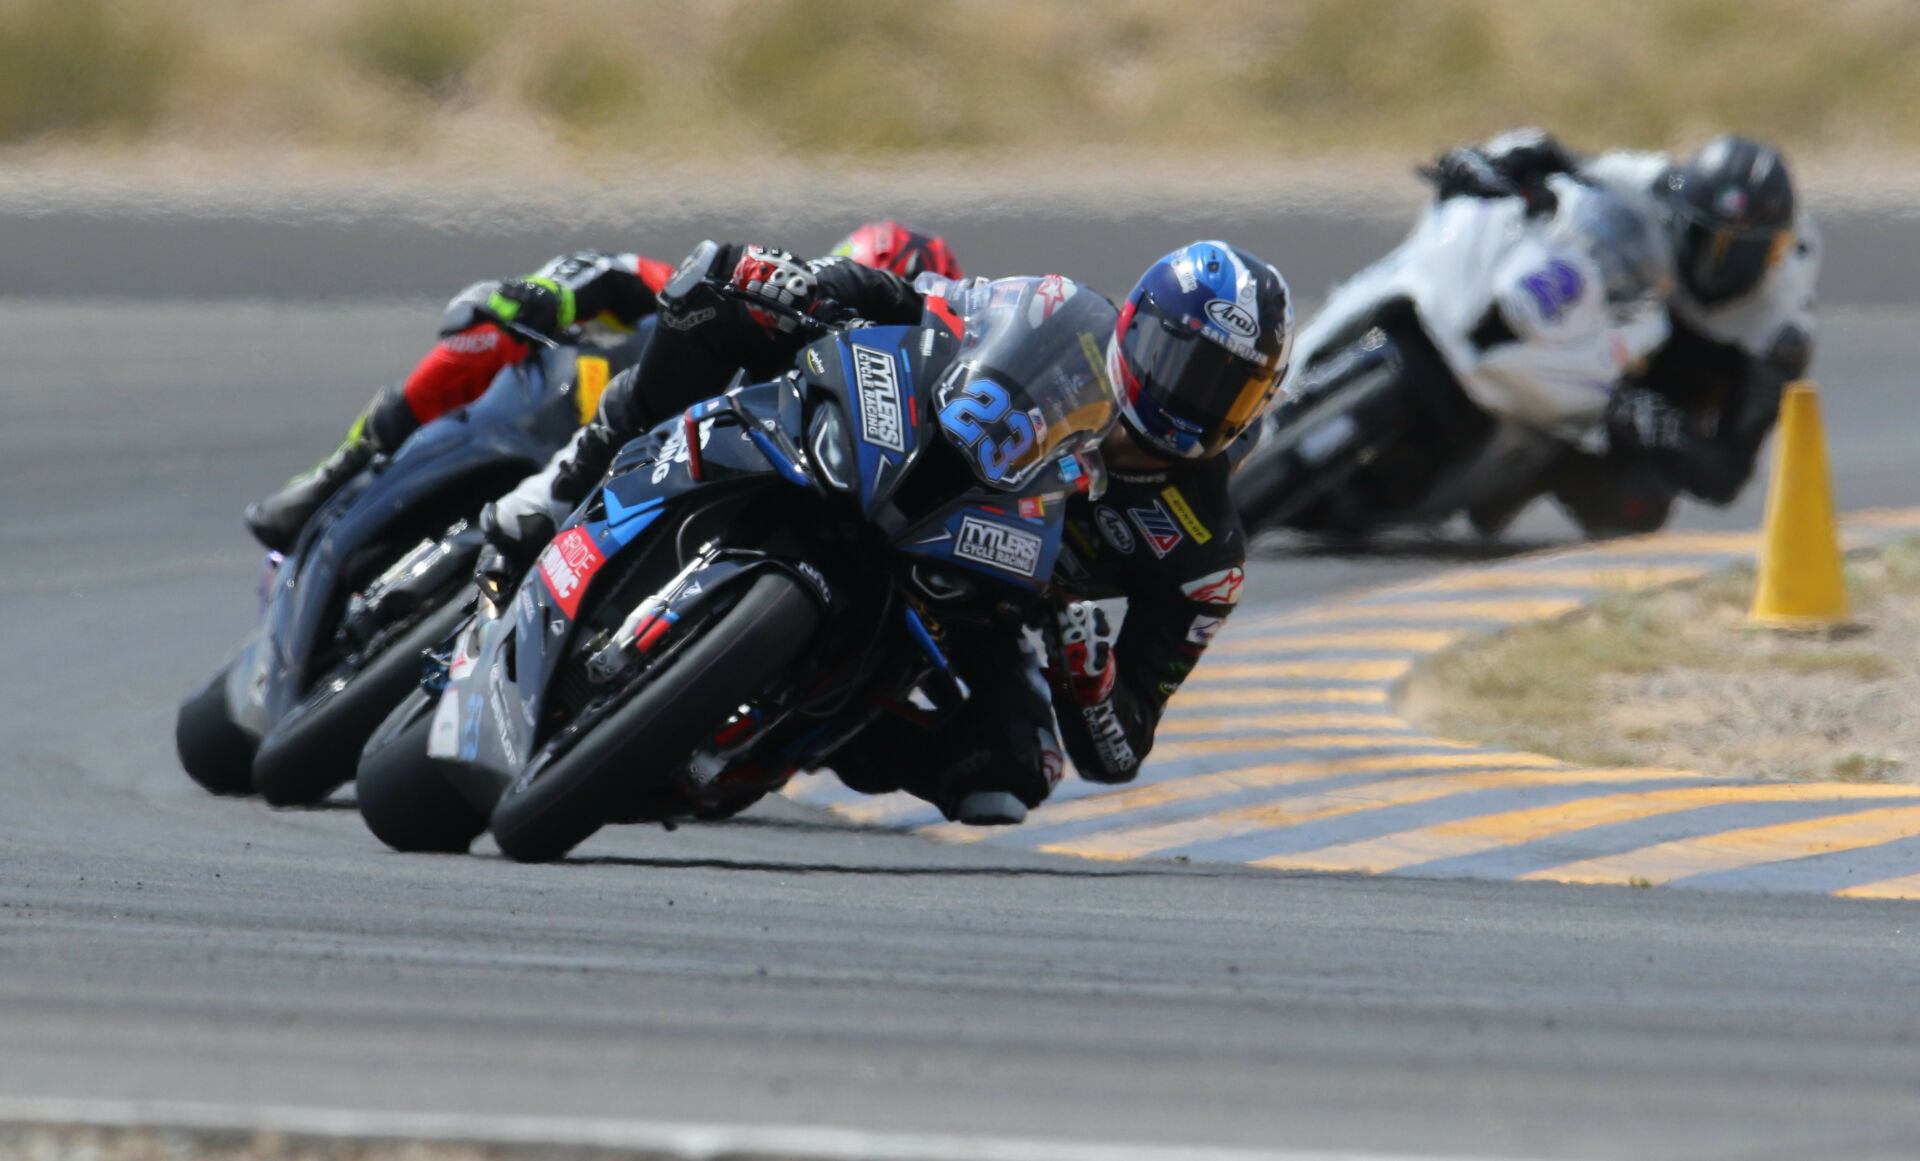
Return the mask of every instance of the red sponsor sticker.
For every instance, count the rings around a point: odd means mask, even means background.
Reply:
[[[577,526],[564,531],[550,543],[538,559],[539,571],[561,609],[570,619],[575,616],[586,585],[605,559],[594,540],[583,528]]]
[[[1019,500],[1019,516],[1030,519],[1044,518],[1045,512],[1044,500],[1040,497],[1026,497]]]

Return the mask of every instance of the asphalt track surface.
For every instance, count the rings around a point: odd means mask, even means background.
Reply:
[[[129,301],[9,299],[0,315],[0,637],[10,653],[0,718],[0,1096],[138,1098],[413,1111],[839,1125],[885,1130],[1527,1157],[1905,1157],[1920,1154],[1920,907],[1806,897],[1306,876],[1144,863],[1117,868],[862,830],[781,802],[722,826],[608,832],[560,867],[388,854],[347,810],[285,811],[205,797],[178,772],[170,747],[174,705],[248,628],[257,563],[237,520],[242,504],[327,448],[363,397],[418,354],[436,318],[432,303]],[[1819,364],[1842,506],[1911,503],[1920,487],[1914,452],[1913,311],[1885,302],[1829,314]],[[1461,550],[1413,544],[1378,560],[1269,556],[1253,572],[1251,600],[1266,608],[1446,568]],[[1686,512],[1692,526],[1752,525],[1754,498],[1728,513]],[[1544,512],[1524,522],[1522,536],[1551,542],[1564,527]],[[75,293],[111,293],[104,274]]]

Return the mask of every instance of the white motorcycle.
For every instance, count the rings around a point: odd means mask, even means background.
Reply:
[[[1541,479],[1568,448],[1604,451],[1606,407],[1617,384],[1667,340],[1670,261],[1655,224],[1626,199],[1568,177],[1550,178],[1558,203],[1551,216],[1530,217],[1519,198],[1455,197],[1432,204],[1401,246],[1336,289],[1297,342],[1286,401],[1240,445],[1230,493],[1249,530],[1278,526],[1341,536],[1361,535],[1389,525],[1436,525],[1464,510],[1483,533],[1494,534],[1541,490]]]

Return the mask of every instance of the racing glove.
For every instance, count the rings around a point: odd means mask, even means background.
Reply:
[[[788,251],[750,244],[744,249],[729,279],[732,289],[745,298],[749,315],[767,332],[791,332],[798,324],[787,312],[810,315],[819,313],[825,304],[819,294],[819,285],[815,273]],[[781,312],[763,309],[754,305],[754,299],[785,309]]]
[[[536,276],[507,281],[489,295],[484,311],[496,321],[552,337],[575,322],[576,306],[574,290],[550,277]]]
[[[1519,190],[1478,148],[1461,147],[1451,150],[1417,172],[1434,186],[1437,198],[1444,200],[1459,196],[1490,198],[1516,196]]]
[[[1049,666],[1053,683],[1075,703],[1083,707],[1096,705],[1111,697],[1116,678],[1112,648],[1113,634],[1105,611],[1092,601],[1075,601],[1056,610],[1052,631],[1048,634]]]
[[[1117,676],[1113,646],[1114,634],[1105,612],[1092,601],[1075,601],[1057,609],[1045,635],[1048,651],[1048,676],[1059,695],[1079,708],[1081,718],[1100,753],[1100,763],[1081,763],[1079,773],[1086,780],[1113,783],[1128,781],[1136,775],[1139,765],[1137,756],[1126,740],[1114,700]]]
[[[1435,185],[1438,198],[1465,196],[1488,198],[1518,196],[1525,202],[1529,216],[1551,215],[1557,208],[1557,197],[1546,182],[1554,174],[1575,172],[1576,164],[1571,154],[1552,137],[1537,129],[1525,128],[1501,134],[1480,147],[1461,147],[1450,151],[1420,173]]]
[[[1623,452],[1669,452],[1683,449],[1686,444],[1685,413],[1659,393],[1644,387],[1627,386],[1617,389],[1608,406],[1606,424],[1610,449]]]

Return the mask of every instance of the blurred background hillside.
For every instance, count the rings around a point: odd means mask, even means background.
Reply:
[[[1920,3],[1895,0],[1215,0],[1202,6],[1146,0],[393,0],[0,0],[0,167],[19,168],[50,157],[216,156],[269,167],[296,156],[313,165],[446,167],[466,174],[503,172],[528,161],[614,171],[651,159],[681,165],[763,159],[808,166],[991,165],[1064,156],[1260,163],[1413,158],[1514,123],[1545,124],[1576,144],[1686,145],[1724,127],[1764,136],[1800,152],[1920,156]]]

